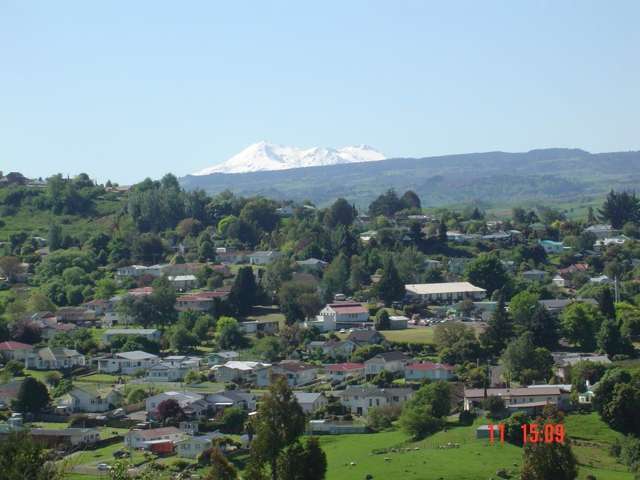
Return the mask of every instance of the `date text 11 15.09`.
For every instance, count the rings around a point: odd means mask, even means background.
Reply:
[[[532,423],[521,425],[523,437],[523,443],[564,443],[565,435],[565,429],[563,424],[555,424],[549,423],[543,424]],[[505,425],[501,423],[497,425],[488,424],[489,438],[491,445],[497,440],[496,437],[495,427],[497,427],[499,439],[500,443],[504,443],[505,433]]]

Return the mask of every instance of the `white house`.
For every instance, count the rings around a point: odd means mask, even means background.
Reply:
[[[187,436],[176,442],[176,451],[178,456],[184,458],[196,459],[206,450],[212,447],[213,440],[217,438],[223,438],[226,436],[218,431],[199,435]]]
[[[308,384],[312,382],[316,379],[318,367],[314,365],[305,364],[305,363],[293,360],[285,360],[272,366],[272,373],[275,375],[281,375],[285,377],[289,386],[294,387]]]
[[[217,410],[232,407],[238,407],[251,412],[256,410],[257,404],[257,396],[249,391],[237,390],[224,390],[214,393],[206,394],[206,401]]]
[[[5,361],[13,360],[20,361],[24,362],[27,356],[33,352],[34,348],[32,345],[26,344],[21,342],[11,341],[0,342],[0,354]]]
[[[423,302],[445,302],[452,303],[468,299],[478,301],[483,299],[486,294],[486,290],[475,286],[468,282],[448,282],[444,283],[410,284],[405,285],[406,294],[411,298]]]
[[[76,351],[76,350],[58,347],[54,348],[47,347],[36,351],[38,352],[28,354],[25,358],[25,366],[30,369],[41,370],[61,370],[74,368],[80,366],[84,366],[86,361],[85,356]]]
[[[369,323],[369,311],[363,304],[355,302],[337,302],[335,303],[327,304],[320,312],[315,321],[309,323],[325,332],[332,331],[343,328],[360,327]]]
[[[140,449],[148,449],[154,442],[165,441],[169,441],[175,444],[181,440],[186,435],[182,431],[175,427],[161,427],[163,428],[147,429],[137,429],[131,430],[124,435],[124,443],[127,448]]]
[[[218,382],[234,382],[241,381],[245,383],[250,383],[259,386],[267,386],[270,384],[271,364],[252,361],[229,361],[223,365],[211,367],[215,372],[215,377]]]
[[[189,371],[196,371],[199,369],[200,359],[196,357],[180,356],[170,356],[164,358],[161,362],[154,365],[148,369],[146,377],[149,381],[158,382],[173,382],[182,380]]]
[[[141,265],[131,265],[123,267],[117,269],[116,273],[116,277],[127,278],[125,277],[136,278],[144,276],[160,277],[162,274],[162,265],[145,266]]]
[[[160,362],[160,358],[156,355],[142,351],[119,352],[110,357],[105,357],[97,359],[98,371],[106,373],[120,373],[126,375],[131,375],[141,370],[145,371],[149,369]]]
[[[113,388],[109,387],[105,388],[95,387],[87,385],[80,387],[74,387],[66,394],[61,399],[57,405],[64,408],[73,413],[78,412],[96,413],[108,411],[118,407],[122,401],[122,394]]]
[[[358,346],[354,341],[348,339],[343,341],[334,340],[324,341],[313,341],[308,344],[307,349],[312,352],[317,351],[330,358],[335,359],[348,359]]]
[[[404,371],[405,365],[411,360],[408,356],[402,352],[398,351],[389,351],[378,354],[364,362],[365,368],[365,375],[368,376],[376,375],[384,370],[390,372],[399,372]]]
[[[304,413],[312,413],[323,408],[328,404],[328,400],[322,392],[315,392],[311,393],[305,392],[293,392]]]
[[[412,380],[421,381],[426,379],[431,380],[451,380],[454,376],[454,367],[450,365],[430,362],[424,362],[422,363],[411,363],[406,365],[404,371],[406,381],[407,380]]]
[[[96,443],[100,438],[100,433],[98,429],[92,428],[63,428],[59,429],[37,428],[33,428],[29,431],[29,435],[35,440],[59,449],[62,447],[73,447],[81,445],[90,445]]]
[[[546,276],[546,272],[541,270],[535,269],[530,269],[532,270],[528,270],[521,273],[522,278],[528,281],[537,281],[541,282],[545,280]]]
[[[368,414],[369,409],[374,408],[392,405],[402,405],[414,395],[414,390],[409,388],[382,388],[354,386],[348,386],[345,390],[340,393],[342,404],[349,409],[354,414],[364,416]]]
[[[560,288],[564,288],[566,286],[566,282],[564,278],[558,274],[553,277],[552,282],[555,285]]]

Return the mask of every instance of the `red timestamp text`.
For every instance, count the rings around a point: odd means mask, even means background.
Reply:
[[[546,424],[529,423],[521,425],[523,444],[532,443],[564,443],[565,437],[565,428],[563,424],[544,423]],[[501,423],[496,425],[492,424],[488,424],[489,440],[492,445],[497,441],[504,444],[505,436],[505,425]]]

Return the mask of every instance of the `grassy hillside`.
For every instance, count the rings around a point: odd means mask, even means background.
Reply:
[[[410,189],[415,190],[425,206],[439,206],[478,202],[488,207],[520,204],[583,204],[598,200],[610,189],[637,189],[640,185],[640,152],[625,152],[594,154],[576,149],[548,149],[519,153],[492,152],[413,159],[391,159],[383,161],[347,164],[280,171],[184,177],[181,181],[186,188],[201,188],[211,193],[216,193],[227,189],[243,195],[260,194],[276,199],[311,200],[323,206],[341,195],[362,208],[380,193],[391,187],[401,192]]]

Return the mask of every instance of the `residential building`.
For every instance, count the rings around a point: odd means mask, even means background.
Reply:
[[[365,368],[365,376],[371,376],[376,375],[384,370],[392,373],[404,371],[405,365],[411,360],[408,356],[402,352],[398,351],[389,351],[378,354],[364,362]]]
[[[164,358],[158,363],[148,369],[146,379],[152,382],[175,382],[183,380],[187,373],[191,371],[198,371],[200,364],[200,360],[198,357],[178,356],[170,356]]]
[[[322,309],[314,322],[309,322],[324,332],[335,331],[336,329],[361,327],[373,324],[369,320],[369,310],[361,303],[344,301],[328,304]]]
[[[364,363],[352,363],[349,362],[345,363],[341,363],[326,365],[325,369],[332,381],[337,381],[341,382],[346,380],[350,380],[364,377],[365,371],[365,367]]]
[[[101,387],[98,385],[86,385],[84,383],[81,387],[75,386],[66,394],[62,396],[57,406],[65,409],[71,413],[81,412],[92,413],[105,412],[118,407],[122,401],[122,394],[118,391],[111,387]]]
[[[111,374],[116,373],[127,375],[132,375],[142,370],[146,371],[160,362],[160,358],[156,355],[142,351],[132,351],[116,353],[109,357],[102,357],[97,359],[97,363],[98,371]]]
[[[522,278],[528,281],[536,281],[541,282],[545,280],[546,276],[546,272],[541,270],[533,269],[522,272],[521,274],[520,274]]]
[[[34,347],[31,345],[25,343],[13,341],[5,341],[0,343],[0,354],[5,361],[13,360],[20,361],[24,362],[27,356],[34,351]]]
[[[172,399],[174,400],[184,409],[188,407],[195,402],[203,400],[203,396],[199,394],[191,392],[186,392],[166,391],[147,398],[145,401],[145,408],[147,412],[153,416],[157,411],[158,405],[167,400]]]
[[[564,246],[563,242],[554,241],[550,240],[540,240],[539,243],[547,254],[558,254],[562,253],[570,248]]]
[[[389,316],[389,330],[403,330],[408,328],[409,318],[403,315],[397,316]]]
[[[115,276],[125,278],[123,277],[138,278],[144,276],[160,277],[162,274],[162,266],[160,265],[147,266],[139,265],[132,265],[118,268]]]
[[[519,411],[523,411],[531,413],[536,413],[549,404],[554,405],[559,408],[565,408],[569,399],[569,394],[556,386],[541,386],[534,388],[530,387],[524,388],[503,388],[475,389],[464,389],[464,411],[470,411],[480,406],[485,398],[489,396],[494,396],[502,398],[507,408],[512,412]]]
[[[206,401],[217,410],[232,407],[238,407],[251,412],[256,410],[257,404],[257,396],[249,391],[239,390],[223,390],[218,392],[206,394]]]
[[[316,379],[318,368],[316,365],[305,364],[305,363],[294,360],[284,360],[272,366],[272,375],[280,375],[285,377],[289,386],[293,387],[305,385],[311,383]]]
[[[136,337],[140,336],[155,342],[159,342],[161,337],[161,332],[156,329],[134,328],[129,329],[125,328],[115,328],[106,330],[102,337],[102,341],[107,344],[110,343],[112,338],[118,336],[132,336]]]
[[[270,384],[271,364],[252,361],[230,361],[222,365],[211,367],[215,372],[215,377],[218,382],[241,382],[249,384],[254,384],[258,386],[267,386]]]
[[[414,395],[414,390],[409,388],[385,388],[353,386],[348,386],[344,391],[334,392],[340,396],[342,402],[345,407],[349,408],[352,414],[364,416],[368,414],[369,409],[374,408],[395,405],[401,406]]]
[[[483,299],[486,294],[486,290],[475,286],[468,282],[449,282],[445,283],[411,284],[405,285],[405,289],[409,298],[426,303],[453,303],[467,299],[478,301]]]
[[[38,370],[62,370],[69,369],[85,365],[86,361],[85,356],[75,350],[59,347],[53,348],[47,347],[28,354],[25,358],[25,364],[26,368]]]
[[[357,347],[359,346],[354,342],[348,339],[343,341],[334,340],[324,341],[314,341],[309,343],[307,347],[309,351],[319,351],[324,355],[332,359],[348,359]]]
[[[239,353],[234,351],[223,351],[219,352],[210,353],[207,357],[205,362],[209,365],[220,365],[232,360],[237,360],[239,357]]]
[[[455,377],[454,372],[454,367],[450,365],[430,362],[421,362],[419,363],[410,363],[405,365],[404,372],[406,380],[422,381],[423,380],[450,380]]]
[[[197,459],[203,452],[212,447],[213,440],[219,438],[223,438],[226,436],[218,431],[207,433],[190,436],[192,435],[185,436],[180,440],[175,443],[177,455],[183,458]]]
[[[599,239],[603,239],[608,237],[612,237],[616,232],[610,224],[595,224],[597,225],[592,225],[583,230],[584,232],[593,234],[597,240]]]
[[[315,258],[309,258],[309,259],[298,261],[296,261],[297,266],[302,270],[307,271],[314,273],[318,273],[323,271],[327,267],[328,263],[322,260]]]
[[[157,442],[169,442],[174,444],[180,441],[186,435],[181,430],[175,427],[161,427],[163,428],[147,429],[135,429],[128,432],[124,435],[124,443],[127,448],[138,449],[150,449],[153,444]]]
[[[217,290],[213,291],[206,291],[183,295],[178,296],[176,300],[176,310],[181,311],[188,311],[207,312],[211,311],[215,304],[215,299],[217,298],[222,300],[228,297],[230,290]]]
[[[553,284],[560,288],[564,288],[567,286],[567,282],[565,280],[561,275],[557,274],[553,277],[552,282]]]
[[[267,265],[271,263],[282,256],[281,252],[273,251],[255,251],[249,255],[249,263],[252,265]]]
[[[592,305],[597,306],[597,301],[592,298],[581,298],[580,297],[573,299],[555,299],[539,300],[539,303],[545,307],[551,314],[557,315],[569,305],[576,302],[580,302],[587,303]]]
[[[176,290],[181,291],[185,291],[193,289],[197,287],[198,285],[197,277],[191,273],[187,275],[183,275],[169,276],[167,277],[169,281]]]
[[[310,393],[306,392],[293,392],[304,413],[312,413],[317,411],[323,408],[328,404],[328,400],[322,392],[314,392]]]
[[[571,380],[571,367],[579,362],[587,362],[598,363],[606,365],[610,365],[612,363],[608,356],[606,355],[590,353],[570,352],[551,352],[554,359],[554,365],[553,370],[556,377],[565,382]]]
[[[96,320],[96,316],[95,311],[82,307],[60,307],[55,313],[58,322],[75,324],[79,326],[91,326]]]
[[[426,258],[424,262],[425,270],[428,271],[441,269],[443,265],[441,261]]]
[[[280,323],[277,319],[272,320],[262,319],[263,320],[247,321],[240,322],[240,326],[244,331],[245,333],[250,334],[262,333],[267,334],[274,334],[278,332]]]
[[[32,428],[29,432],[32,439],[36,442],[49,448],[59,449],[73,447],[91,445],[97,442],[100,438],[99,430],[94,428],[67,428],[59,429],[37,428]]]

